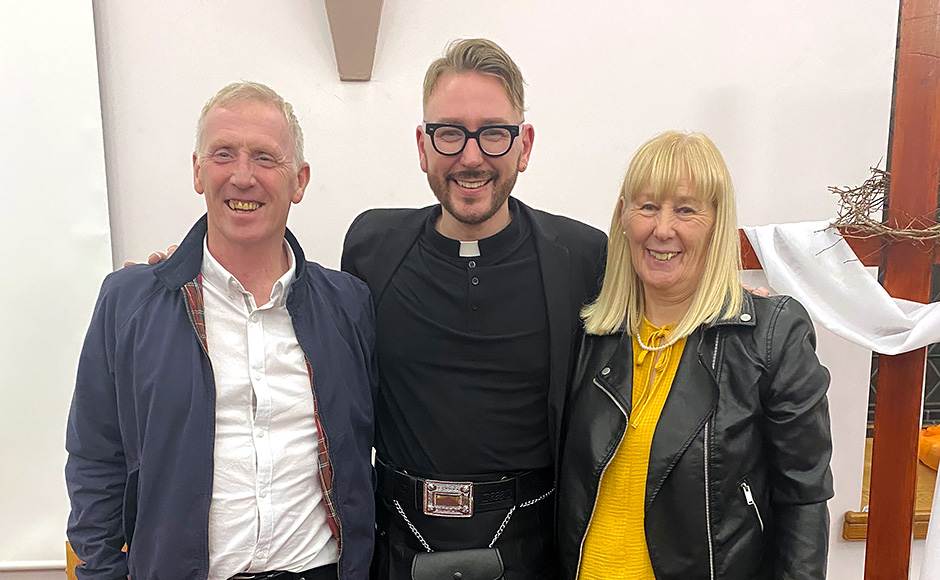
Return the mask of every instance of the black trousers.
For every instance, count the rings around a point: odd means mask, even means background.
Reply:
[[[517,509],[494,547],[499,549],[505,568],[504,580],[553,580],[558,576],[553,541],[554,494],[531,506]],[[432,517],[417,511],[413,503],[400,502],[407,516],[434,551],[454,550],[487,547],[507,514],[508,509],[478,512],[468,519]],[[410,580],[412,562],[416,553],[425,551],[390,500],[377,495],[376,500],[377,519],[376,542],[371,571],[371,580]]]

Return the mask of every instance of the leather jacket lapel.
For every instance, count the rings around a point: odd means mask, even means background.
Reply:
[[[682,455],[702,429],[705,423],[713,413],[717,404],[717,387],[713,376],[700,356],[704,334],[701,328],[688,337],[677,372],[655,431],[651,449],[647,481],[646,508],[648,509],[662,485]]]
[[[632,410],[633,365],[632,338],[626,334],[622,334],[614,352],[603,368],[598,371],[594,378],[594,383],[616,402],[626,412],[628,421]]]

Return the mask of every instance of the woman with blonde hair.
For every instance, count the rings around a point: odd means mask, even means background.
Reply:
[[[814,328],[804,308],[791,297],[757,297],[743,291],[739,280],[740,254],[732,181],[720,152],[705,134],[666,132],[641,145],[630,164],[612,218],[605,280],[597,300],[583,308],[585,333],[567,407],[558,489],[558,536],[563,579],[741,580],[825,578],[828,540],[828,499],[832,496],[830,427],[826,394],[830,375],[816,358]]]

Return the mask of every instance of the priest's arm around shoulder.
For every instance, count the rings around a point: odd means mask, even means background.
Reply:
[[[374,315],[367,286],[352,276],[306,261],[298,240],[285,228],[289,209],[302,200],[311,172],[304,159],[302,132],[290,104],[264,84],[241,82],[226,86],[206,104],[198,121],[196,150],[192,158],[195,190],[205,198],[207,213],[192,228],[171,258],[155,266],[133,266],[111,274],[103,283],[81,354],[68,424],[66,478],[71,504],[67,535],[83,564],[77,568],[78,578],[252,579],[278,572],[300,573],[309,580],[365,578],[373,547],[374,506],[371,481]]]
[[[585,329],[567,413],[559,480],[559,548],[563,578],[588,580],[712,578],[726,580],[816,579],[825,577],[828,545],[828,501],[832,496],[830,420],[826,395],[830,374],[816,359],[814,327],[803,307],[791,297],[758,297],[742,291],[739,280],[740,258],[733,192],[729,172],[717,147],[703,134],[667,132],[643,144],[630,164],[613,213],[605,279],[598,299],[583,310]]]

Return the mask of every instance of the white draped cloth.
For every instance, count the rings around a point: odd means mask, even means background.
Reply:
[[[940,303],[924,304],[891,297],[861,263],[846,242],[828,222],[820,221],[749,227],[743,228],[765,272],[770,287],[777,292],[794,296],[806,307],[815,322],[847,340],[882,354],[893,355],[911,351],[940,341]],[[931,520],[919,580],[940,580],[940,486],[934,495]]]
[[[763,268],[770,286],[776,292],[793,296],[805,306],[815,321],[834,333],[852,342],[881,354],[893,355],[911,351],[940,341],[940,303],[924,304],[891,297],[861,263],[847,243],[828,222],[820,221],[747,227],[743,228]]]

